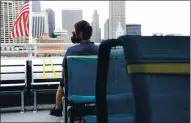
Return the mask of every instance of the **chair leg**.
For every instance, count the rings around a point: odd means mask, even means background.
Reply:
[[[65,120],[65,97],[62,97],[62,107],[63,111],[61,112],[64,114],[63,117],[64,115],[63,119]]]
[[[64,108],[64,122],[67,123],[68,123],[68,111],[67,107],[68,109],[67,98],[64,98],[64,106],[63,104]]]
[[[33,113],[36,113],[37,111],[37,92],[35,88],[34,93],[34,106]]]
[[[21,91],[21,109],[20,113],[24,113],[24,91],[25,90]]]

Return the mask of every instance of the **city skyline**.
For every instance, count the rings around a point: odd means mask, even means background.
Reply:
[[[167,35],[189,35],[190,31],[189,29],[190,25],[189,20],[190,20],[189,15],[190,17],[189,11],[185,11],[190,8],[190,5],[184,3],[188,3],[185,1],[182,2],[180,1],[157,2],[149,2],[150,1],[144,2],[146,1],[140,2],[142,1],[136,2],[131,2],[133,1],[129,2],[126,2],[126,21],[125,25],[127,25],[136,24],[141,25],[142,29],[141,31],[143,36],[146,35],[160,34]],[[90,23],[94,20],[91,17],[94,11],[96,9],[99,14],[99,25],[101,29],[101,39],[104,39],[104,24],[108,18],[109,14],[105,14],[101,13],[103,12],[100,6],[98,8],[97,4],[99,3],[101,5],[106,7],[104,8],[105,12],[110,10],[106,8],[110,6],[108,1],[86,1],[86,4],[90,3],[94,3],[94,8],[93,12],[90,4],[88,7],[83,7],[80,5],[85,2],[83,1],[78,1],[74,3],[82,3],[78,4],[78,8],[74,7],[76,6],[70,3],[75,1],[64,1],[65,5],[71,5],[68,8],[63,6],[61,10],[81,10],[83,14],[82,13],[83,18],[82,19],[86,20]],[[133,3],[135,7],[142,4],[144,7],[149,6],[151,7],[146,9],[147,11],[152,10],[154,10],[153,11],[149,13],[149,12],[144,15],[141,15],[139,24],[138,21],[132,21],[131,23],[127,23],[130,22],[128,21],[133,19],[128,16],[132,14],[132,12],[129,14],[127,13],[128,9],[133,8]],[[57,11],[55,11],[54,6],[60,1],[54,1],[54,3],[52,7],[50,7],[56,13],[55,18],[56,20],[55,25],[55,29],[58,28],[62,28],[59,22],[62,22],[62,19],[57,19],[58,15]],[[41,7],[42,9],[40,10],[44,11],[48,8],[50,8],[47,6],[45,7],[44,3],[50,3],[50,1],[46,1],[46,2],[43,1],[39,2],[40,5],[38,5],[39,11]],[[160,13],[155,7],[156,3],[160,9]],[[90,17],[87,13],[87,8],[90,9],[88,12],[90,13],[92,11],[92,12]],[[136,13],[138,11],[134,11],[134,18],[138,17]],[[12,27],[10,25],[14,20],[13,19],[11,23],[10,21],[8,27]],[[106,20],[104,20],[104,23],[100,22],[106,17]],[[24,37],[20,37],[19,40],[24,39]],[[19,12],[19,6],[16,11],[17,12]],[[145,16],[149,17],[146,19],[147,21],[143,20],[146,18]],[[14,39],[12,40],[16,41],[19,39]],[[136,9],[140,12],[141,9]],[[9,37],[5,36],[4,39]],[[105,6],[105,4],[107,4],[108,6]],[[163,9],[162,9],[159,7],[163,7]],[[91,19],[86,19],[87,17]],[[157,20],[157,21],[153,21],[151,20]],[[99,13],[101,10],[102,12],[100,13]],[[157,18],[154,17],[158,17],[158,20],[157,19]],[[147,26],[145,26],[146,24],[147,22]],[[150,34],[148,33],[150,30]],[[14,16],[16,17],[15,13]],[[32,7],[31,10],[32,12]]]
[[[190,1],[126,1],[126,24],[138,24],[142,25],[142,35],[153,35],[153,33],[155,33],[159,32],[165,34],[172,34],[170,33],[185,35],[190,35],[190,4],[187,3]],[[100,17],[100,22],[101,34],[102,40],[104,36],[104,25],[105,21],[109,18],[109,1],[53,1],[55,2],[49,1],[41,1],[42,10],[45,10],[47,8],[51,8],[54,10],[55,14],[56,26],[55,24],[56,29],[61,27],[61,17],[60,15],[61,11],[66,9],[71,10],[77,10],[81,9],[83,12],[83,19],[88,21],[90,24],[92,21],[92,15],[94,10],[97,9],[98,12]],[[84,6],[84,5],[88,5],[89,6]]]
[[[99,13],[98,15],[97,10],[94,10],[93,16],[92,17],[92,21],[91,25],[93,29],[92,37],[92,41],[98,43],[102,42],[101,41],[100,27],[99,24]]]

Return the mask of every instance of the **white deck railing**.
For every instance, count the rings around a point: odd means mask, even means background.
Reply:
[[[46,52],[51,53],[49,52],[54,53],[65,53],[68,48],[72,46],[76,45],[78,44],[68,43],[3,43],[2,42],[1,47],[18,46],[26,47],[24,48],[28,50],[23,50],[19,51],[15,50],[9,51],[3,51],[2,49],[1,54],[7,53],[6,54],[12,53],[11,54],[25,53],[29,55],[27,56],[30,57],[32,56],[32,53],[48,53]],[[35,46],[36,47],[39,46],[62,46],[65,48],[62,50],[35,50]],[[94,43],[99,46],[101,44],[99,43]]]

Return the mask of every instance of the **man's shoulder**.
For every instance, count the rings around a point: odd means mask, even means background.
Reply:
[[[80,55],[86,53],[90,53],[97,54],[99,49],[99,46],[98,46],[94,44],[92,45],[76,45],[72,46],[67,49],[67,55]]]
[[[78,50],[79,50],[79,45],[75,45],[70,47],[66,50],[72,52]]]
[[[94,43],[91,44],[92,48],[98,49],[100,47],[98,46]]]
[[[82,50],[80,49],[85,47],[83,46],[87,47],[90,47],[98,49],[100,47],[94,44],[89,44],[91,45],[75,45],[68,48],[68,50],[74,51],[78,50]]]

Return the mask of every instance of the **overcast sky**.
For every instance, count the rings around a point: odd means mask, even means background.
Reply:
[[[126,1],[126,24],[141,24],[142,26],[142,35],[152,35],[157,32],[165,34],[173,33],[177,34],[186,35],[190,35],[190,2],[188,1]],[[97,9],[99,16],[100,20],[101,34],[103,39],[104,35],[104,25],[105,21],[109,18],[109,1],[41,1],[41,7],[43,10],[47,8],[51,8],[55,11],[55,16],[56,28],[61,28],[62,24],[61,15],[61,11],[65,9],[71,9],[69,10],[78,9],[83,10],[83,19],[86,20],[91,23],[92,21],[92,16],[95,9]]]

